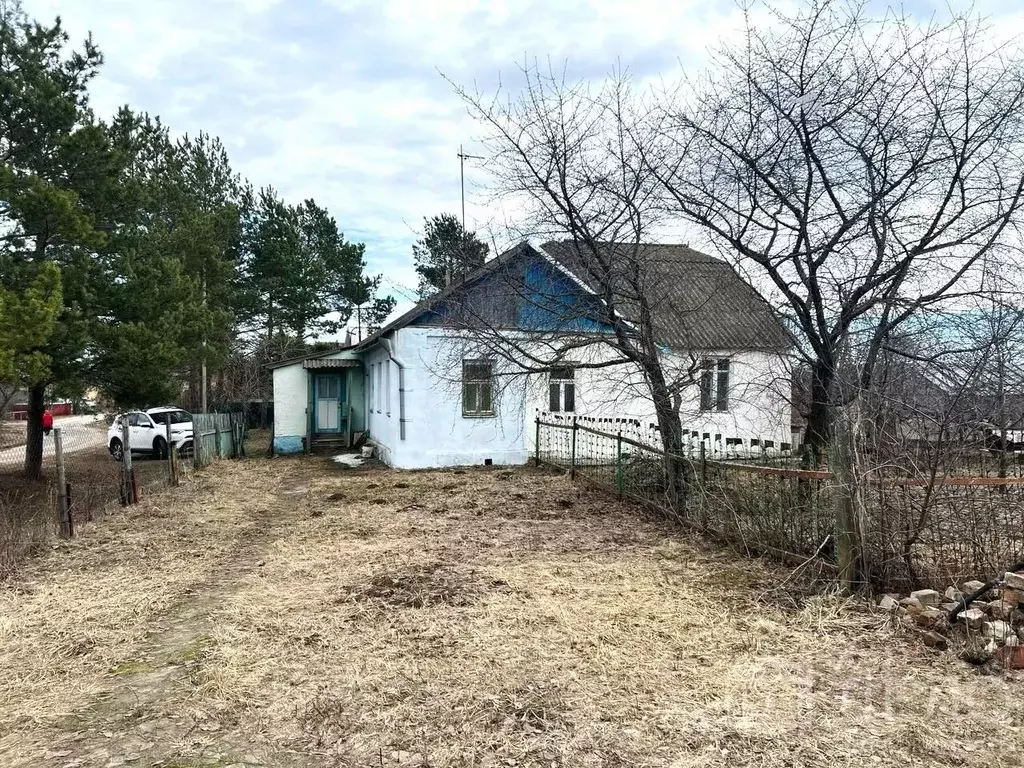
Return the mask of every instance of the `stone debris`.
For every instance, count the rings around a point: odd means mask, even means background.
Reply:
[[[996,600],[986,604],[985,609],[993,618],[1006,621],[1010,619],[1016,609],[1016,605],[1000,600]]]
[[[1007,622],[996,620],[997,621],[985,622],[982,627],[982,633],[984,637],[992,638],[998,642],[1004,642],[1011,635],[1017,636],[1013,629]]]
[[[930,628],[934,628],[946,621],[947,614],[939,609],[932,607],[924,607],[919,614],[914,615],[914,621],[921,626]]]
[[[981,628],[987,619],[987,615],[983,610],[976,608],[970,608],[960,613],[958,619],[962,622],[970,629],[976,630]]]
[[[938,607],[942,600],[942,595],[935,590],[929,589],[924,589],[911,592],[911,597],[917,600],[922,606],[931,607]]]
[[[879,608],[887,613],[891,613],[900,608],[900,603],[890,595],[884,595],[879,602]]]
[[[1024,590],[1024,574],[1010,572],[1006,572],[1003,578],[1003,583],[1005,587],[1015,590]]]
[[[957,614],[955,623],[949,617],[959,609],[964,599],[982,589],[986,583],[979,581],[967,581],[958,588],[953,584],[942,592],[932,589],[920,589],[903,598],[893,594],[882,595],[878,603],[879,610],[900,616],[902,625],[916,634],[927,647],[942,650],[953,648],[961,658],[975,664],[982,664],[992,660],[1013,668],[1024,668],[1024,573],[1007,573],[1003,577],[1001,585],[989,590]]]
[[[923,642],[926,646],[938,649],[939,650],[947,650],[949,646],[948,639],[940,633],[933,631],[925,631],[920,633]]]

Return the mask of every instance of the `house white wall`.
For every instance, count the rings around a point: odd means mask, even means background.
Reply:
[[[376,347],[364,353],[367,377],[365,388],[371,438],[384,461],[398,468],[422,468],[482,464],[489,460],[496,465],[523,464],[528,458],[525,436],[526,400],[524,388],[521,384],[495,388],[495,415],[491,417],[464,417],[462,413],[461,380],[461,357],[458,346],[441,328],[407,327],[389,334],[393,356],[405,366],[405,394],[406,440],[400,439],[398,369],[384,348]],[[390,394],[390,412],[387,406]]]
[[[665,369],[679,372],[690,368],[698,358],[727,358],[730,362],[730,383],[727,411],[701,411],[699,385],[694,384],[683,390],[680,413],[683,429],[708,435],[711,441],[739,438],[748,446],[751,439],[774,442],[776,446],[791,440],[790,419],[790,377],[788,361],[783,354],[756,351],[739,352],[723,350],[691,356],[666,356]],[[631,419],[648,426],[658,423],[647,385],[638,367],[628,362],[609,367],[597,368],[578,368],[575,372],[575,415],[594,418]],[[545,375],[535,375],[528,389],[530,394],[527,411],[531,420],[538,414],[549,410],[549,378]],[[614,353],[608,347],[594,346],[579,354],[575,361],[592,364],[614,358]],[[528,429],[528,449],[533,450],[533,431]]]
[[[274,451],[280,453],[298,453],[303,451],[303,440],[306,434],[306,427],[308,392],[308,381],[307,370],[303,368],[302,361],[273,369],[274,405]]]
[[[524,376],[508,365],[497,364],[494,417],[478,418],[462,416],[461,364],[463,357],[476,357],[459,338],[440,328],[406,327],[388,335],[393,356],[405,366],[406,438],[401,440],[398,368],[382,345],[364,352],[366,404],[370,435],[383,461],[398,468],[418,468],[482,464],[489,458],[493,464],[522,464],[534,449],[534,420],[537,414],[548,410],[548,375]],[[741,438],[747,446],[751,439],[774,441],[776,445],[790,440],[789,370],[785,356],[776,353],[724,351],[699,355],[730,359],[729,410],[701,412],[699,387],[695,384],[684,391],[681,412],[684,429],[709,435],[711,441]],[[653,405],[640,371],[630,363],[608,367],[576,369],[576,415],[598,418],[628,418],[651,424],[656,422]],[[613,350],[600,344],[581,351],[590,363],[614,358]],[[667,360],[667,365],[691,366],[690,357]]]

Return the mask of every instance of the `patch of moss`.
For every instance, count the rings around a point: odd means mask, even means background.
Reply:
[[[222,757],[214,760],[203,758],[177,758],[161,764],[161,768],[224,768],[227,766],[238,764],[240,761],[234,758],[228,757]]]
[[[192,640],[188,645],[177,654],[176,659],[182,663],[194,662],[198,661],[203,657],[204,651],[215,643],[214,637],[208,635],[200,635]]]
[[[147,662],[135,659],[120,662],[112,666],[109,671],[110,674],[118,676],[141,674],[154,671],[153,665]]]

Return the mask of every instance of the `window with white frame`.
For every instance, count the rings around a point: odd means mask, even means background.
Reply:
[[[702,364],[700,382],[700,411],[716,411],[723,412],[729,410],[730,360],[725,358],[706,358]]]
[[[464,360],[462,373],[463,417],[488,417],[494,415],[493,402],[493,362],[485,360]]]
[[[570,413],[575,412],[575,389],[574,368],[566,366],[552,369],[549,376],[549,411],[553,413],[565,412]]]

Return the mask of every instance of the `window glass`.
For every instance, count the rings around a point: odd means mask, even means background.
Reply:
[[[464,361],[463,366],[463,416],[493,416],[493,363],[489,361]]]

